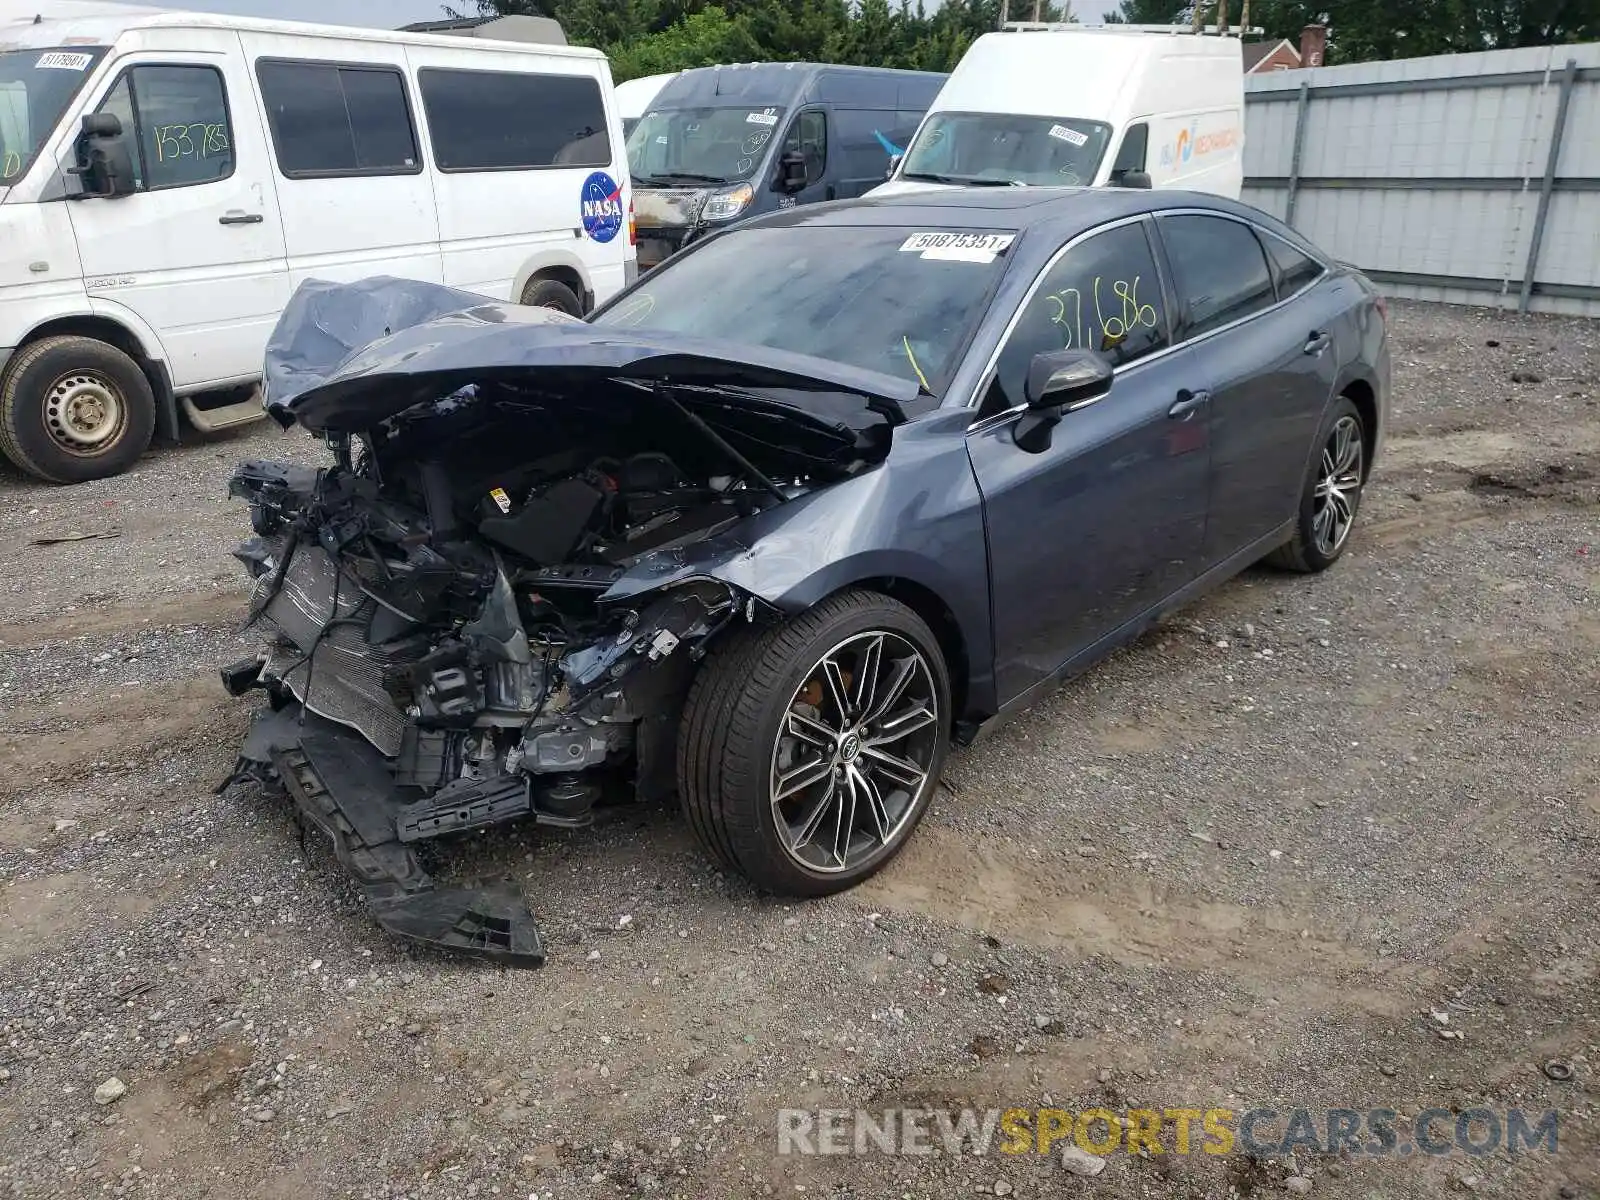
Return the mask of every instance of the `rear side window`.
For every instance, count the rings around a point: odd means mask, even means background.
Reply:
[[[1185,331],[1188,336],[1197,336],[1271,306],[1276,300],[1273,282],[1262,247],[1249,225],[1221,217],[1188,215],[1160,218],[1157,222],[1170,259],[1179,304],[1186,317]]]
[[[891,155],[903,152],[915,130],[915,122],[908,127],[901,124],[897,110],[858,110],[835,108],[834,113],[835,148],[841,160],[840,174],[849,179],[878,179],[886,175]]]
[[[1287,298],[1301,291],[1321,276],[1324,270],[1322,265],[1280,238],[1265,233],[1261,239],[1267,250],[1270,259],[1280,298]]]
[[[593,77],[428,69],[418,72],[422,101],[438,167],[446,171],[481,171],[608,166],[612,158],[604,106],[598,82]]]
[[[399,70],[320,63],[261,60],[256,67],[280,170],[289,178],[304,178],[417,173],[422,169],[404,81]]]

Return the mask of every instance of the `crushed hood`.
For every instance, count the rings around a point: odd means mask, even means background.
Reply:
[[[500,380],[528,382],[544,393],[590,397],[608,379],[689,386],[751,389],[761,393],[739,400],[769,419],[787,417],[804,425],[850,423],[851,412],[895,424],[905,419],[901,405],[917,397],[917,385],[886,374],[770,348],[659,332],[592,325],[546,309],[509,305],[438,285],[380,277],[349,285],[309,281],[296,291],[268,343],[264,389],[268,411],[284,426],[297,423],[314,433],[358,433],[426,401],[437,400],[469,385]]]

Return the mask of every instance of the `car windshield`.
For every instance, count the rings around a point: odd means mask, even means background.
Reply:
[[[94,66],[105,52],[104,47],[75,47],[0,52],[0,188],[7,187],[22,178]]]
[[[943,112],[931,115],[919,129],[904,159],[900,177],[961,184],[1010,183],[1038,186],[1085,186],[1092,183],[1110,137],[1110,126],[1099,121],[1004,114]]]
[[[1015,234],[1008,231],[807,225],[733,230],[657,267],[627,296],[594,318],[596,324],[673,332],[765,346],[888,373],[917,384],[929,395],[941,394],[1001,272]]]
[[[738,106],[647,111],[626,138],[630,173],[635,186],[710,186],[746,181],[760,168],[784,111],[773,106]]]

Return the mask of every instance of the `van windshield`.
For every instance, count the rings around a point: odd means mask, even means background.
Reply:
[[[105,48],[76,46],[57,49],[40,49],[0,52],[0,188],[8,187],[21,179],[97,62],[105,54]]]
[[[761,167],[784,113],[780,107],[743,105],[738,107],[715,107],[652,110],[642,117],[627,138],[627,155],[633,184],[645,187],[711,186],[746,181]]]
[[[917,133],[905,156],[900,178],[958,184],[1019,184],[1035,186],[1086,186],[1092,183],[1111,136],[1110,126],[1100,121],[993,113],[940,112],[929,116]]]
[[[921,229],[875,226],[784,226],[734,228],[664,262],[617,302],[592,318],[596,325],[688,334],[798,353],[892,374],[935,396],[947,385],[965,344],[1007,262],[1005,253],[1016,238],[1015,230]]]

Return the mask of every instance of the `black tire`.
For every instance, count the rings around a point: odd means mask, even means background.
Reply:
[[[548,278],[533,278],[525,286],[521,300],[522,305],[552,308],[575,317],[583,316],[582,302],[572,289],[557,280]]]
[[[134,464],[150,443],[155,427],[155,398],[148,379],[133,360],[110,344],[82,336],[47,337],[23,347],[12,357],[0,386],[0,450],[22,470],[53,483],[77,483],[119,475]]]
[[[742,630],[714,648],[698,674],[686,702],[678,737],[678,789],[683,810],[698,840],[715,857],[765,891],[794,896],[819,896],[849,889],[878,871],[899,852],[930,804],[949,747],[950,689],[947,667],[936,638],[916,613],[892,598],[863,590],[837,594],[781,626]],[[928,764],[924,783],[914,792],[902,789],[891,833],[885,840],[863,829],[863,837],[875,846],[853,863],[846,854],[837,868],[817,869],[798,861],[778,827],[771,801],[779,735],[802,688],[817,687],[824,656],[844,644],[865,644],[878,632],[887,636],[883,645],[916,650],[928,672],[924,679],[935,719],[916,734],[922,748],[909,761]],[[882,801],[877,808],[862,807],[871,816],[892,811]],[[889,666],[915,661],[909,653]],[[862,749],[858,766],[874,751]]]
[[[1368,433],[1360,411],[1349,398],[1341,397],[1325,417],[1316,441],[1317,452],[1311,464],[1303,490],[1293,538],[1264,559],[1269,565],[1299,573],[1316,573],[1325,570],[1340,558],[1348,547],[1359,508],[1367,472],[1366,450]],[[1347,482],[1338,492],[1348,506],[1348,518],[1343,532],[1331,546],[1319,523],[1324,503],[1324,484],[1331,455],[1336,454],[1333,445],[1341,431],[1353,438],[1354,464],[1334,473],[1336,478]],[[1335,460],[1335,468],[1345,465]]]

